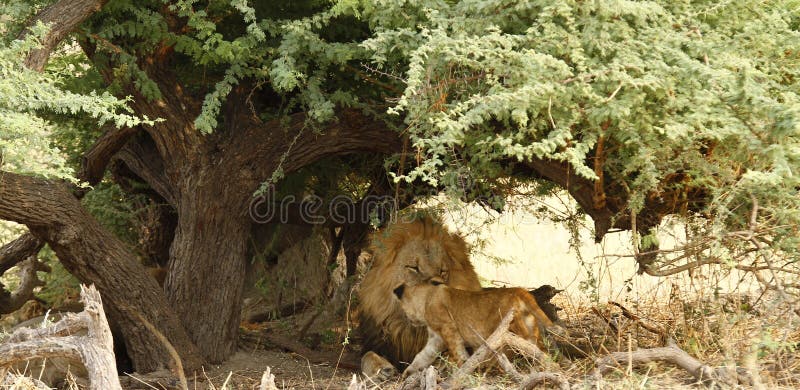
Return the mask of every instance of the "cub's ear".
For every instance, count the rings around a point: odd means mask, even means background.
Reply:
[[[398,299],[402,299],[402,297],[404,293],[405,285],[403,284],[394,289],[393,292]]]

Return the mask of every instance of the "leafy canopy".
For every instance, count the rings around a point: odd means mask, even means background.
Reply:
[[[404,116],[413,145],[422,157],[419,166],[399,179],[452,182],[447,176],[468,174],[481,179],[502,174],[507,162],[547,158],[569,163],[577,174],[593,181],[599,177],[592,163],[599,139],[605,142],[604,180],[618,183],[630,192],[629,209],[640,211],[647,196],[663,194],[669,175],[680,173],[688,178],[682,185],[701,189],[711,199],[703,213],[713,221],[712,236],[750,227],[750,213],[757,203],[760,223],[767,224],[776,246],[797,254],[800,219],[800,35],[800,1],[717,1],[501,1],[471,0],[457,2],[423,1],[396,2],[376,1],[362,3],[364,15],[376,32],[361,45],[372,53],[373,62],[392,72],[403,72],[406,88],[390,111]]]
[[[264,119],[302,110],[318,123],[335,117],[336,107],[357,105],[405,121],[413,169],[396,172],[396,179],[455,187],[465,175],[478,184],[513,175],[509,167],[535,159],[551,159],[568,163],[581,178],[597,180],[598,168],[593,164],[599,141],[605,143],[601,167],[606,183],[612,182],[625,189],[630,210],[641,210],[647,197],[670,193],[670,185],[696,189],[707,199],[703,213],[715,234],[747,227],[754,204],[758,204],[761,225],[769,225],[777,247],[797,250],[800,209],[797,168],[800,164],[800,0],[687,1],[446,0],[309,0],[305,1],[181,0],[172,2],[122,0],[110,2],[78,33],[113,63],[117,83],[132,83],[147,99],[158,99],[160,90],[138,64],[166,44],[175,51],[174,69],[186,91],[202,97],[202,110],[194,122],[198,131],[212,133],[221,119],[220,107],[235,86],[245,81],[253,91],[252,110]],[[35,86],[56,84],[49,76],[25,73],[10,57],[3,67],[16,76],[2,81],[32,78],[2,101],[9,113],[34,113],[41,109],[24,96],[41,96],[50,109],[89,112],[101,119],[122,106],[105,95],[87,95],[91,103],[69,103],[56,90]],[[3,140],[41,140],[43,128],[30,123]],[[15,158],[6,150],[6,164],[23,164],[19,152]],[[3,58],[25,51],[9,46]],[[175,20],[186,21],[186,28],[174,29]],[[667,180],[678,173],[686,178],[681,182]],[[28,150],[49,150],[42,144]]]

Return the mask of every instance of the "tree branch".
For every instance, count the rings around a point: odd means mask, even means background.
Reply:
[[[20,281],[16,290],[10,294],[2,288],[3,284],[0,282],[0,314],[5,314],[13,312],[20,308],[29,300],[33,298],[33,291],[35,287],[43,285],[43,282],[38,279],[36,273],[38,271],[47,271],[51,270],[48,266],[38,261],[35,256],[32,256],[20,264],[19,273]]]
[[[116,152],[125,145],[132,135],[136,133],[137,129],[129,128],[118,129],[107,125],[107,130],[82,157],[82,166],[77,178],[92,185],[98,184],[104,175],[107,165]],[[0,275],[13,266],[27,258],[36,255],[44,245],[44,242],[29,232],[0,248]],[[86,193],[87,189],[79,188],[75,192],[75,196],[80,199]]]
[[[594,182],[578,175],[568,163],[545,159],[533,159],[526,165],[537,176],[552,182],[567,190],[580,206],[594,220],[595,230],[595,239],[599,240],[612,228],[612,220],[619,209],[613,200],[605,197],[601,208],[596,208],[595,196],[597,192]]]
[[[669,346],[665,347],[638,350],[630,352],[614,352],[596,360],[596,368],[591,375],[590,380],[599,381],[607,373],[622,363],[629,364],[643,364],[655,361],[665,362],[674,364],[691,374],[696,380],[706,382],[710,381],[722,383],[729,386],[744,385],[752,385],[752,378],[743,370],[730,370],[725,367],[712,368],[696,359],[678,347],[671,341]]]
[[[0,248],[0,275],[18,263],[37,253],[43,246],[45,243],[28,233],[26,233],[13,241]]]
[[[309,165],[323,158],[359,152],[388,153],[398,152],[401,147],[399,134],[388,128],[384,122],[374,119],[355,109],[344,109],[339,114],[337,120],[326,123],[322,129],[314,129],[309,127],[306,114],[302,113],[264,123],[253,123],[244,129],[243,133],[229,139],[223,149],[235,151],[235,156],[227,161],[234,166],[228,172],[241,171],[241,179],[258,183],[271,177],[277,168],[286,173],[292,172]]]
[[[160,197],[172,206],[176,206],[176,190],[173,184],[166,175],[164,162],[153,141],[146,134],[129,141],[113,158],[113,166],[114,180],[129,192],[142,192],[141,189],[135,188],[130,179],[145,183]]]
[[[630,214],[621,212],[626,210],[629,196],[619,183],[612,180],[605,180],[602,189],[597,187],[595,182],[578,175],[568,163],[546,159],[534,159],[521,165],[510,162],[519,170],[536,178],[548,180],[567,190],[584,211],[592,218],[595,226],[595,238],[598,242],[612,227],[627,230],[634,228]],[[698,209],[706,195],[700,189],[684,185],[686,174],[677,173],[664,176],[661,184],[662,192],[648,194],[643,208],[636,216],[636,229],[641,232],[646,231],[652,227],[658,225],[664,216],[681,211]],[[602,191],[603,202],[598,202],[596,195]],[[647,261],[647,257],[636,260]]]
[[[61,0],[43,9],[33,20],[31,25],[41,22],[50,26],[48,33],[42,40],[43,47],[30,52],[24,62],[26,67],[36,71],[42,71],[53,49],[70,33],[80,24],[93,14],[98,11],[106,4],[108,0]],[[24,38],[30,31],[25,30],[20,34],[19,38]]]
[[[448,380],[441,384],[441,388],[448,389],[461,389],[469,376],[473,373],[475,369],[492,357],[496,358],[501,368],[524,389],[530,389],[543,382],[550,382],[561,390],[566,390],[570,389],[569,382],[560,373],[552,372],[532,372],[527,375],[521,375],[502,351],[507,346],[518,351],[524,355],[551,366],[555,366],[548,356],[534,344],[510,332],[509,326],[514,317],[514,310],[512,309],[505,315],[496,329],[485,339],[483,344],[457,369]],[[430,366],[427,370],[413,373],[404,380],[401,389],[410,389],[421,388],[427,390],[437,389],[436,373]]]
[[[106,125],[106,130],[103,134],[82,157],[82,167],[78,174],[79,179],[93,185],[97,184],[102,180],[107,166],[116,153],[125,146],[129,139],[138,132],[138,128],[123,127],[125,128],[116,128],[110,125]]]

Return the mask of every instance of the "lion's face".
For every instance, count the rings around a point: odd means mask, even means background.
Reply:
[[[401,282],[409,286],[415,286],[421,284],[447,284],[449,281],[451,260],[445,250],[440,243],[432,240],[426,240],[417,238],[410,241],[398,251],[396,265],[400,271]]]

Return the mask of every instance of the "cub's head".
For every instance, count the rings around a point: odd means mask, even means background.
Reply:
[[[425,325],[425,320],[426,306],[429,301],[434,298],[433,293],[440,285],[444,287],[441,283],[436,282],[431,284],[421,284],[410,286],[402,284],[394,289],[393,293],[400,302],[400,306],[402,310],[413,325]]]

